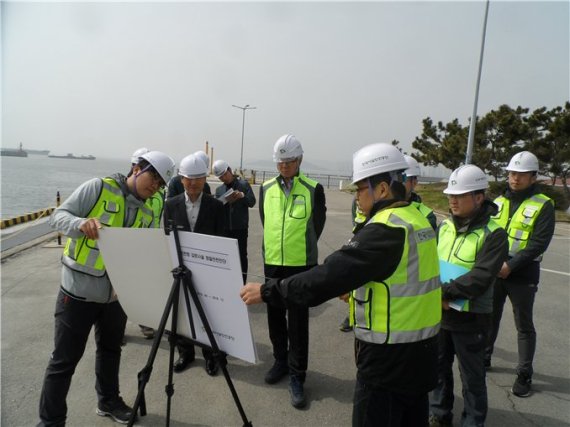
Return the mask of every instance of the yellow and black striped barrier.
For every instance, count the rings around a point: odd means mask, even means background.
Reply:
[[[50,215],[55,209],[54,207],[50,207],[43,210],[31,213],[26,214],[16,217],[8,219],[2,220],[0,224],[0,229],[4,229],[18,224],[22,224],[31,221],[35,220],[42,217],[46,217]]]

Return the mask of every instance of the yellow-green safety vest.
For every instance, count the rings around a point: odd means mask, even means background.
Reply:
[[[292,187],[287,197],[277,177],[267,181],[263,185],[264,232],[263,239],[263,249],[264,263],[269,265],[288,266],[301,266],[314,265],[318,263],[317,237],[313,222],[313,213],[315,189],[318,183],[300,173],[292,179]]]
[[[400,228],[405,231],[405,241],[402,257],[394,273],[381,283],[372,281],[351,292],[350,301],[350,321],[353,326],[356,338],[368,342],[378,344],[393,344],[417,342],[434,336],[439,332],[441,317],[441,289],[435,232],[428,221],[414,206],[408,206],[384,209],[375,214],[366,226],[372,223],[380,223],[391,227]]]
[[[152,227],[159,229],[162,218],[164,208],[165,194],[165,189],[160,189],[149,198],[146,200],[145,204],[148,208],[152,210],[153,214],[153,220]]]
[[[454,275],[453,279],[472,270],[477,256],[483,245],[487,236],[500,227],[494,220],[490,219],[485,226],[470,230],[465,233],[457,233],[456,227],[452,220],[448,218],[443,222],[439,228],[437,252],[440,261],[440,265],[448,263],[459,267],[458,273]],[[491,285],[484,294],[472,301],[466,301],[462,310],[467,312],[488,313],[492,312],[492,306],[493,288]],[[443,266],[442,269],[442,283],[449,281],[443,275]]]
[[[534,228],[534,225],[538,217],[540,212],[546,203],[554,203],[552,199],[543,194],[536,194],[524,200],[511,218],[509,217],[510,209],[510,200],[502,195],[493,201],[498,207],[498,212],[493,218],[499,225],[507,231],[509,246],[509,256],[513,257],[518,252],[524,249],[527,245]],[[542,254],[534,260],[539,261],[542,259]]]
[[[73,270],[85,273],[93,276],[100,277],[105,274],[105,266],[96,241],[89,239],[85,236],[78,238],[68,238],[64,250],[62,258],[62,262],[67,266]],[[98,218],[102,226],[112,227],[123,227],[125,218],[125,198],[117,182],[111,178],[103,178],[101,192],[97,201],[87,216],[87,218]],[[153,217],[153,212],[145,204],[138,209],[132,228],[147,228],[152,225]]]
[[[413,201],[410,204],[416,208],[423,216],[427,218],[428,214],[429,216],[433,211],[433,210],[421,202]]]

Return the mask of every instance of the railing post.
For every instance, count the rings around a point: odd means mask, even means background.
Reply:
[[[57,191],[56,196],[56,208],[60,206],[60,193],[61,192]],[[57,243],[60,247],[62,245],[61,238],[61,232],[58,232],[57,237]]]

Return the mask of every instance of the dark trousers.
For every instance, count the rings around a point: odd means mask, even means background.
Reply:
[[[238,244],[243,280],[244,285],[247,279],[248,265],[248,254],[247,250],[248,234],[248,229],[241,229],[237,230],[226,230],[225,232],[227,237],[237,239]]]
[[[193,342],[185,337],[179,337],[178,340],[177,346],[180,356],[184,355],[185,357],[193,359],[195,358],[195,350]],[[205,360],[213,359],[213,353],[211,349],[202,347],[202,353]]]
[[[287,360],[289,368],[290,374],[299,376],[302,382],[304,381],[308,363],[309,319],[309,307],[291,307],[287,309],[267,305],[267,311],[269,335],[273,348],[273,355],[276,360]],[[278,278],[285,278],[311,268],[310,266],[304,267],[278,267],[265,265],[265,277]]]
[[[353,403],[352,427],[428,427],[429,406],[427,393],[418,395],[406,395],[393,392],[385,389],[372,387],[362,383],[357,380],[354,394]]]
[[[54,350],[47,366],[40,399],[39,412],[40,418],[44,425],[61,425],[65,423],[67,410],[66,398],[75,369],[83,354],[92,326],[95,325],[96,357],[95,369],[96,377],[96,389],[99,402],[108,403],[118,398],[119,394],[119,372],[121,352],[121,343],[124,333],[127,316],[118,302],[102,303],[85,302],[71,298],[60,291],[56,301],[55,318]]]
[[[438,374],[438,383],[436,387],[430,394],[430,412],[440,420],[450,422],[453,417],[452,411],[454,400],[454,382],[452,368],[455,356],[457,356],[462,384],[462,391],[464,402],[464,407],[461,419],[461,426],[466,427],[484,426],[488,408],[487,393],[485,378],[484,358],[486,341],[486,336],[484,332],[457,332],[441,329],[439,335]]]
[[[497,279],[494,289],[493,308],[493,325],[486,352],[486,357],[490,359],[493,351],[494,344],[498,335],[500,323],[502,317],[504,305],[507,297],[510,299],[514,316],[514,322],[517,330],[518,356],[517,374],[522,374],[532,378],[533,370],[533,362],[536,346],[536,333],[533,321],[533,309],[535,297],[537,290],[537,284],[524,284],[509,280]]]

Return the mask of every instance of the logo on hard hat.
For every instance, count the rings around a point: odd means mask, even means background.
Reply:
[[[520,165],[520,161],[516,160],[515,163],[515,165]]]
[[[166,175],[168,176],[166,177],[171,177],[172,173],[172,172],[171,170],[167,170]]]
[[[456,185],[458,183],[454,180],[451,180],[450,184],[452,185]]]
[[[282,149],[279,150],[281,154],[287,153],[286,152],[287,150],[282,148]]]

